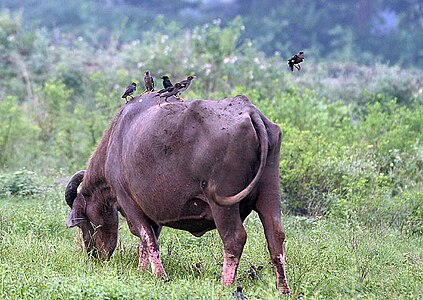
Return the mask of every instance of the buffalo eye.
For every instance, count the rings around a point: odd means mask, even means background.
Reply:
[[[204,189],[207,185],[207,181],[203,180],[201,183],[201,188]]]

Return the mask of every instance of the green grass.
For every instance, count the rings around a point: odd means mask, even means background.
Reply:
[[[167,283],[155,278],[150,272],[140,273],[137,269],[137,238],[129,233],[126,224],[122,221],[118,247],[110,261],[99,261],[90,259],[83,253],[76,229],[66,230],[65,223],[69,210],[63,202],[61,192],[49,190],[32,199],[4,196],[0,197],[0,299],[231,299],[235,287],[225,288],[219,283],[222,261],[222,246],[217,231],[210,232],[201,238],[195,238],[188,233],[167,228],[163,230],[160,240],[163,263],[172,281]],[[289,297],[276,294],[275,287],[275,276],[270,260],[260,221],[253,213],[245,222],[248,236],[237,278],[237,282],[243,285],[248,299],[278,299],[282,298],[321,299],[421,299],[423,295],[423,236],[406,235],[394,228],[365,228],[356,223],[330,218],[315,219],[287,216],[282,219],[287,235],[287,277],[293,292]],[[247,272],[251,264],[257,267],[262,266],[258,280],[252,280]],[[196,263],[202,267],[201,273],[195,267]]]

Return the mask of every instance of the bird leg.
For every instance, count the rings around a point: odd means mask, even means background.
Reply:
[[[294,65],[299,72],[301,69],[301,68],[300,64],[295,64],[297,65]]]
[[[167,96],[169,97],[165,97],[165,102],[169,104],[174,105],[174,102],[170,102],[169,103],[168,98],[172,96]],[[174,96],[177,98],[179,97]]]

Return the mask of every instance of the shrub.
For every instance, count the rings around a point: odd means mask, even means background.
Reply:
[[[21,156],[27,156],[31,149],[26,145],[27,139],[34,139],[34,135],[36,135],[38,131],[36,127],[31,124],[25,115],[23,109],[18,104],[15,97],[7,96],[4,100],[0,100],[0,167],[19,165]]]
[[[31,196],[39,194],[40,192],[39,184],[35,173],[24,168],[9,174],[4,174],[0,175],[0,194],[8,194],[20,196]]]

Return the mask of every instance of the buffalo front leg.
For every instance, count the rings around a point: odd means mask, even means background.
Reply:
[[[144,240],[140,239],[139,244],[138,252],[139,256],[139,260],[138,269],[142,271],[147,271],[150,265],[150,263],[147,248],[147,246]]]
[[[141,271],[145,271],[149,269],[150,265],[152,266],[153,271],[156,270],[160,269],[160,267],[158,268],[154,265],[155,261],[151,259],[149,255],[147,241],[142,238],[140,238],[139,245],[138,249],[139,259],[138,269]],[[160,233],[160,230],[153,230],[157,240]],[[157,276],[161,277],[166,277],[166,273],[164,271],[163,267],[162,267],[164,274],[164,276],[160,275]]]
[[[148,259],[150,263],[153,273],[158,277],[163,278],[167,280],[168,277],[162,264],[160,257],[160,252],[157,237],[149,224],[146,226],[141,226],[140,232],[141,242],[143,241],[145,243],[146,251],[148,254]],[[142,249],[140,247],[140,254],[143,255],[139,257],[141,265],[145,264],[144,255],[144,244]]]
[[[152,224],[148,218],[135,203],[129,200],[127,201],[119,201],[119,196],[118,198],[119,204],[125,213],[125,216],[128,222],[131,232],[140,238],[139,249],[139,269],[144,270],[148,268],[148,263],[150,263],[153,273],[158,277],[166,279],[168,278],[160,259],[160,254],[158,242],[158,236],[161,228]]]
[[[145,271],[149,269],[150,264],[148,255],[147,246],[144,240],[140,238],[138,250],[139,258],[138,270]],[[139,231],[131,222],[127,217],[123,210],[120,207],[120,210],[119,210],[126,220],[129,228],[132,234],[139,237]]]
[[[224,249],[224,260],[221,280],[224,285],[228,286],[234,283],[236,278],[236,274],[242,252],[246,241],[247,235],[241,220],[238,207],[225,208],[219,207],[215,207],[213,214],[215,217],[216,226],[223,243]]]

